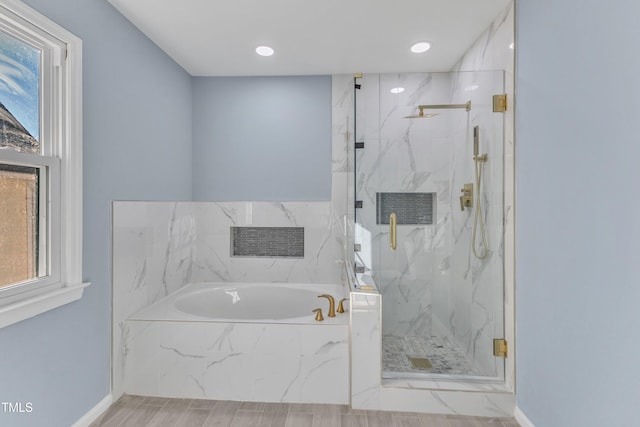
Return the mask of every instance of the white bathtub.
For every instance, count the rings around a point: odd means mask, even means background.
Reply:
[[[348,316],[342,315],[332,319],[328,317],[329,304],[326,298],[318,298],[319,295],[328,294],[334,296],[337,306],[340,299],[349,297],[343,285],[271,283],[249,283],[205,282],[189,284],[172,294],[131,316],[128,320],[162,320],[197,321],[281,323],[318,324],[348,324]],[[315,322],[315,314],[311,311],[321,307],[325,318],[325,322]]]
[[[218,283],[190,284],[127,319],[123,329],[123,389],[125,393],[152,396],[271,402],[348,404],[349,397],[349,313],[338,314],[335,318],[328,318],[328,300],[317,296],[325,293],[335,296],[336,302],[349,295],[344,285],[327,285],[252,283]],[[312,310],[319,307],[323,309],[326,321],[316,322]]]

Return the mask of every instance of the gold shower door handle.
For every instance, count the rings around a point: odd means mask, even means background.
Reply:
[[[390,228],[390,248],[395,251],[397,247],[397,217],[395,213],[391,213],[390,216],[389,220]]]

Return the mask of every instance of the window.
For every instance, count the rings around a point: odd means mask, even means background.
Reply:
[[[42,270],[39,265],[40,256],[47,251],[41,251],[39,247],[40,237],[44,233],[40,230],[39,209],[42,205],[39,200],[41,193],[39,187],[40,168],[13,165],[0,163],[0,254],[0,288],[5,288],[11,285],[33,280],[39,277]]]
[[[81,96],[81,40],[17,0],[3,0],[0,10],[0,328],[81,298],[86,283],[82,283],[82,245]]]

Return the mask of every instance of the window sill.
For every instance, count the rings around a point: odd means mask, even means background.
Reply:
[[[70,285],[31,297],[0,307],[0,329],[18,322],[38,315],[45,312],[77,300],[81,299],[85,287],[90,286],[89,282],[74,285]]]

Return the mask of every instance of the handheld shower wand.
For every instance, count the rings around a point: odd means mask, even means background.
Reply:
[[[474,126],[473,131],[473,151],[474,159],[478,156],[479,152],[479,126]]]
[[[486,257],[489,251],[484,222],[482,215],[481,194],[481,185],[482,167],[483,163],[487,161],[487,154],[479,155],[479,126],[474,126],[473,133],[473,149],[474,153],[475,173],[476,180],[475,184],[476,192],[476,203],[474,221],[472,233],[472,251],[477,258],[482,259]],[[481,247],[476,250],[476,239],[478,228],[480,228],[482,243]]]

